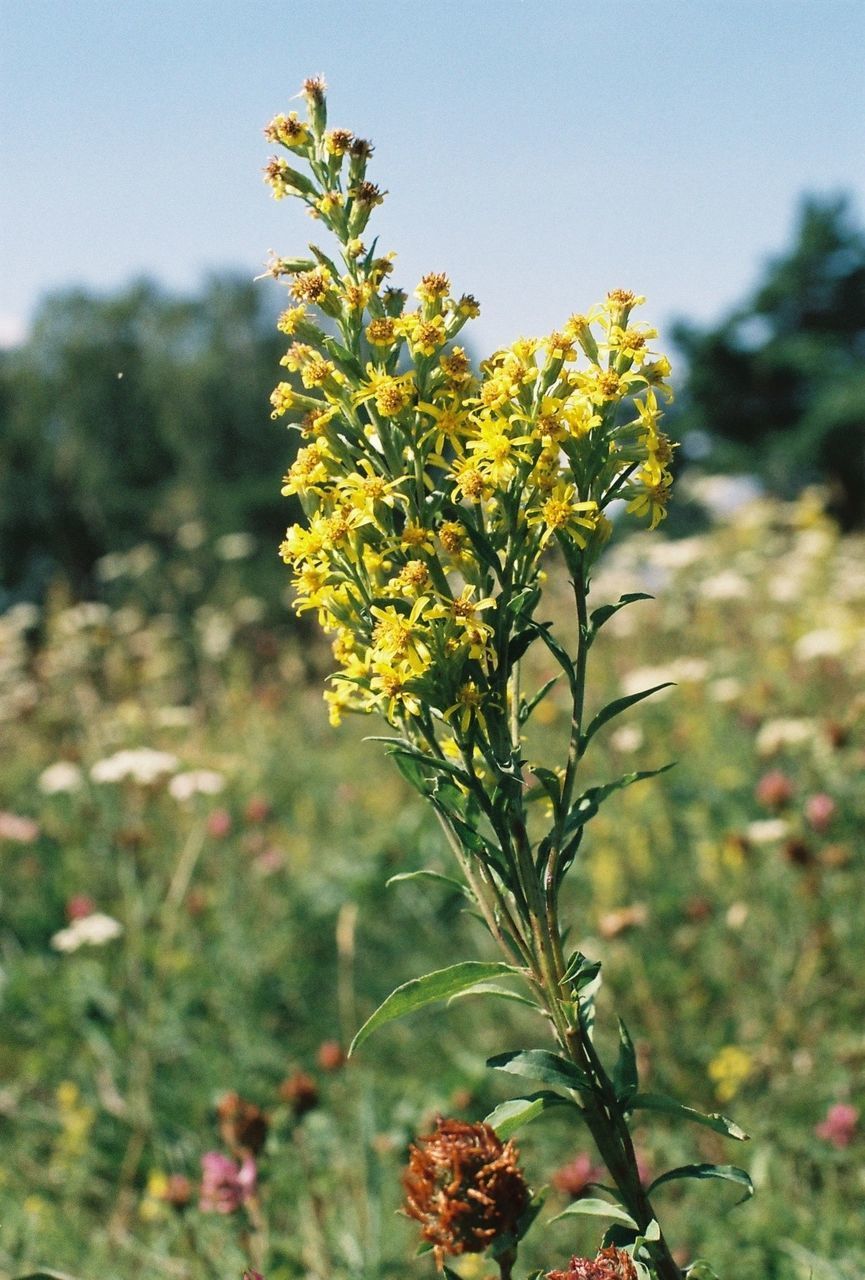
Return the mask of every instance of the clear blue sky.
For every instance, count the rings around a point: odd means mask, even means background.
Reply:
[[[766,257],[787,245],[800,193],[850,190],[865,214],[865,4],[857,0],[659,0],[654,3],[513,0],[4,0],[0,104],[0,343],[20,337],[44,292],[74,283],[108,290],[144,273],[178,289],[194,288],[205,272],[227,266],[256,274],[269,249],[296,254],[316,229],[291,201],[273,204],[259,173],[270,150],[260,131],[272,114],[287,108],[304,75],[323,72],[330,83],[331,121],[375,139],[372,177],[391,193],[376,217],[382,246],[398,249],[397,280],[411,288],[424,270],[447,269],[458,289],[476,293],[484,309],[473,333],[484,346],[549,329],[619,285],[648,294],[647,318],[715,318],[750,286]]]

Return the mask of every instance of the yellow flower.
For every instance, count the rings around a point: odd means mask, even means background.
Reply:
[[[462,685],[458,691],[456,702],[442,713],[446,721],[458,716],[459,725],[462,733],[467,734],[473,720],[477,719],[485,733],[486,731],[486,722],[483,711],[484,697],[474,680],[470,680]]]
[[[518,462],[531,462],[531,457],[520,446],[531,444],[531,436],[525,435],[512,437],[508,433],[508,423],[506,419],[489,416],[480,420],[476,438],[468,442],[468,450],[475,452],[475,463],[497,488],[506,488],[514,476]]]
[[[425,629],[422,618],[429,604],[428,597],[417,598],[408,615],[398,611],[393,605],[384,607],[372,606],[370,612],[376,620],[372,638],[371,655],[374,661],[392,662],[396,660],[414,660],[420,669],[430,661],[430,653],[422,634]]]
[[[738,1092],[751,1072],[753,1064],[752,1058],[745,1050],[733,1045],[727,1045],[721,1049],[708,1065],[708,1077],[714,1082],[716,1096],[719,1102],[725,1103],[731,1100]]]
[[[595,528],[598,518],[598,504],[594,501],[576,501],[575,485],[559,482],[537,509],[527,511],[526,519],[529,526],[543,525],[540,543],[542,547],[558,532],[566,532],[580,547],[585,548],[588,540],[586,531],[590,532]]]
[[[463,452],[462,440],[469,432],[468,424],[469,412],[465,407],[458,407],[459,401],[457,396],[453,395],[448,401],[439,406],[420,401],[417,407],[424,415],[433,419],[435,426],[422,435],[420,441],[421,446],[432,438],[436,457],[432,459],[440,465],[446,465],[440,456],[446,440],[459,455]]]
[[[376,471],[368,459],[364,458],[358,462],[359,470],[342,478],[338,485],[340,493],[352,508],[360,512],[369,519],[374,520],[376,503],[381,503],[392,508],[403,496],[397,491],[405,481],[405,476],[390,481]]]
[[[411,687],[411,682],[417,673],[409,666],[402,664],[395,666],[387,662],[373,662],[373,675],[370,681],[370,688],[385,703],[386,715],[390,721],[394,721],[398,715],[406,713],[417,716],[421,714],[421,701]]]
[[[310,134],[307,124],[299,120],[296,112],[291,112],[288,116],[281,114],[275,116],[265,128],[264,132],[265,136],[269,141],[278,143],[292,150],[299,150],[307,147],[310,141]]]
[[[393,417],[401,413],[411,402],[414,396],[414,375],[410,373],[398,376],[393,376],[375,368],[372,364],[367,364],[367,386],[354,395],[354,404],[363,404],[374,397],[377,411],[383,417]]]
[[[270,403],[274,407],[270,417],[274,419],[283,415],[293,407],[295,400],[295,392],[288,382],[280,382],[271,394]]]
[[[424,302],[433,303],[438,302],[448,294],[450,289],[450,281],[445,273],[433,272],[425,275],[415,291],[415,295]]]

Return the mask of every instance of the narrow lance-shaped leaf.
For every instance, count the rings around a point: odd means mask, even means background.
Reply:
[[[576,1111],[576,1104],[559,1094],[549,1091],[540,1091],[525,1097],[515,1098],[502,1103],[485,1117],[485,1122],[493,1128],[504,1142],[521,1128],[552,1108],[567,1106]]]
[[[642,1109],[655,1111],[690,1121],[740,1141],[748,1141],[749,1135],[730,1119],[719,1113],[705,1114],[693,1108],[688,1107],[665,1095],[659,1094],[637,1094],[628,1102],[629,1109],[634,1110]]]
[[[649,594],[641,592],[623,594],[617,603],[613,603],[601,606],[593,611],[590,616],[590,624],[588,634],[588,643],[591,644],[602,626],[618,611],[629,604],[643,600],[650,600],[655,598]]]
[[[743,1169],[730,1165],[718,1165],[710,1163],[700,1163],[675,1168],[661,1175],[654,1180],[648,1190],[650,1194],[660,1186],[673,1180],[686,1179],[719,1179],[733,1182],[745,1188],[745,1193],[736,1203],[742,1203],[754,1195],[754,1188],[750,1175]]]
[[[635,1048],[629,1033],[621,1017],[618,1022],[620,1041],[618,1058],[613,1075],[613,1082],[617,1097],[620,1102],[624,1103],[635,1094],[638,1088],[638,1072]]]
[[[399,873],[390,877],[386,882],[385,888],[398,883],[417,880],[427,880],[442,884],[452,890],[458,892],[473,902],[474,900],[465,885],[451,877],[429,869],[420,869],[410,872]]]
[[[581,750],[584,751],[591,738],[606,724],[615,717],[629,708],[664,688],[672,687],[675,682],[667,681],[643,691],[616,699],[605,706],[595,717],[589,725],[581,740]]]
[[[593,1088],[590,1078],[577,1067],[560,1056],[547,1050],[520,1050],[497,1055],[487,1060],[487,1066],[517,1075],[574,1090],[588,1090]]]
[[[656,769],[636,771],[625,775],[615,781],[590,788],[580,796],[571,809],[564,824],[564,835],[567,836],[594,817],[603,802],[611,795],[638,782],[658,776],[676,766],[674,761]]]
[[[638,1229],[636,1221],[620,1206],[611,1202],[595,1198],[581,1198],[550,1220],[551,1224],[566,1217],[583,1216],[603,1217],[631,1228]]]
[[[412,980],[395,989],[362,1026],[354,1038],[349,1050],[349,1056],[379,1027],[428,1004],[443,1000],[480,983],[508,974],[516,974],[520,972],[516,967],[503,962],[487,962],[466,961]]]

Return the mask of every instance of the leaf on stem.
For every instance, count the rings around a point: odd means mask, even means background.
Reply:
[[[661,1094],[637,1094],[629,1101],[629,1109],[633,1110],[642,1109],[651,1110],[688,1120],[740,1141],[749,1141],[749,1135],[725,1115],[716,1113],[705,1114],[693,1108],[684,1105],[669,1096]]]
[[[588,1076],[576,1066],[560,1056],[547,1050],[518,1050],[497,1055],[487,1060],[487,1066],[520,1076],[560,1086],[572,1090],[593,1090],[594,1086]]]
[[[674,686],[675,682],[671,681],[666,681],[648,689],[616,699],[609,703],[598,713],[589,725],[581,740],[581,752],[584,752],[589,741],[606,723],[624,711],[662,689]]]
[[[681,1179],[719,1179],[733,1182],[745,1188],[745,1193],[735,1204],[742,1203],[754,1195],[754,1187],[750,1175],[743,1169],[730,1165],[718,1165],[710,1163],[698,1163],[672,1169],[655,1179],[647,1190],[649,1194],[665,1183]]]
[[[379,1027],[428,1004],[440,1001],[486,981],[508,974],[520,974],[520,969],[504,962],[488,962],[466,961],[412,980],[395,989],[362,1026],[355,1036],[349,1049],[349,1056]]]
[[[542,700],[558,681],[559,677],[555,676],[550,679],[530,698],[522,702],[519,711],[519,720],[522,725],[527,722],[532,713]]]
[[[519,1129],[550,1109],[563,1106],[578,1109],[575,1103],[559,1094],[549,1091],[540,1091],[527,1096],[511,1099],[502,1103],[485,1117],[485,1122],[495,1130],[502,1141],[506,1141]]]
[[[612,782],[591,788],[582,794],[572,807],[565,822],[563,833],[566,838],[576,829],[583,825],[596,815],[602,803],[611,795],[638,782],[658,776],[674,767],[676,762],[670,762],[664,766],[654,769],[631,772]]]
[[[453,1001],[476,995],[491,995],[510,1000],[528,1007],[537,1012],[543,1012],[540,1006],[528,997],[493,983],[484,983],[455,994],[448,999],[448,1007]]]
[[[590,616],[590,623],[588,631],[587,642],[590,645],[603,625],[616,613],[622,608],[632,603],[644,600],[651,600],[655,598],[649,594],[641,592],[623,594],[617,603],[608,604],[593,610]]]
[[[473,898],[465,885],[453,878],[438,872],[428,869],[420,869],[415,871],[401,873],[391,876],[386,882],[385,887],[401,882],[423,879],[429,880],[443,884],[452,890],[458,892],[473,902]]]
[[[621,1104],[625,1104],[636,1094],[638,1087],[638,1073],[635,1049],[632,1040],[623,1020],[619,1017],[618,1022],[620,1041],[618,1058],[612,1077],[617,1098]]]
[[[638,1231],[638,1226],[635,1220],[621,1206],[611,1202],[597,1198],[580,1198],[549,1221],[553,1223],[570,1216],[587,1216],[604,1217]]]

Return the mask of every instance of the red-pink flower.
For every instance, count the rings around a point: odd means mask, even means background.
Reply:
[[[553,1173],[551,1181],[555,1188],[573,1199],[577,1199],[584,1193],[591,1183],[602,1181],[605,1174],[604,1168],[595,1164],[586,1152],[580,1152],[576,1157]]]
[[[780,770],[772,770],[764,775],[759,781],[756,788],[756,797],[759,803],[769,809],[777,810],[782,808],[792,799],[794,792],[794,787],[790,778]]]
[[[223,838],[228,835],[231,830],[232,824],[231,814],[225,808],[216,808],[208,816],[206,824],[207,834],[213,838]]]
[[[808,822],[814,831],[821,833],[825,832],[830,826],[835,814],[837,806],[833,798],[825,793],[817,793],[808,797],[805,806],[805,815]]]
[[[817,1136],[839,1149],[846,1148],[854,1138],[858,1124],[859,1112],[857,1108],[848,1103],[838,1103],[829,1107],[825,1120],[818,1124],[814,1131]]]
[[[202,1171],[199,1206],[202,1211],[229,1214],[235,1211],[255,1193],[257,1184],[257,1169],[255,1161],[251,1156],[246,1156],[240,1164],[216,1151],[204,1154],[201,1159]]]
[[[67,901],[65,910],[67,919],[71,922],[88,916],[92,914],[96,911],[96,904],[87,894],[74,894]]]

